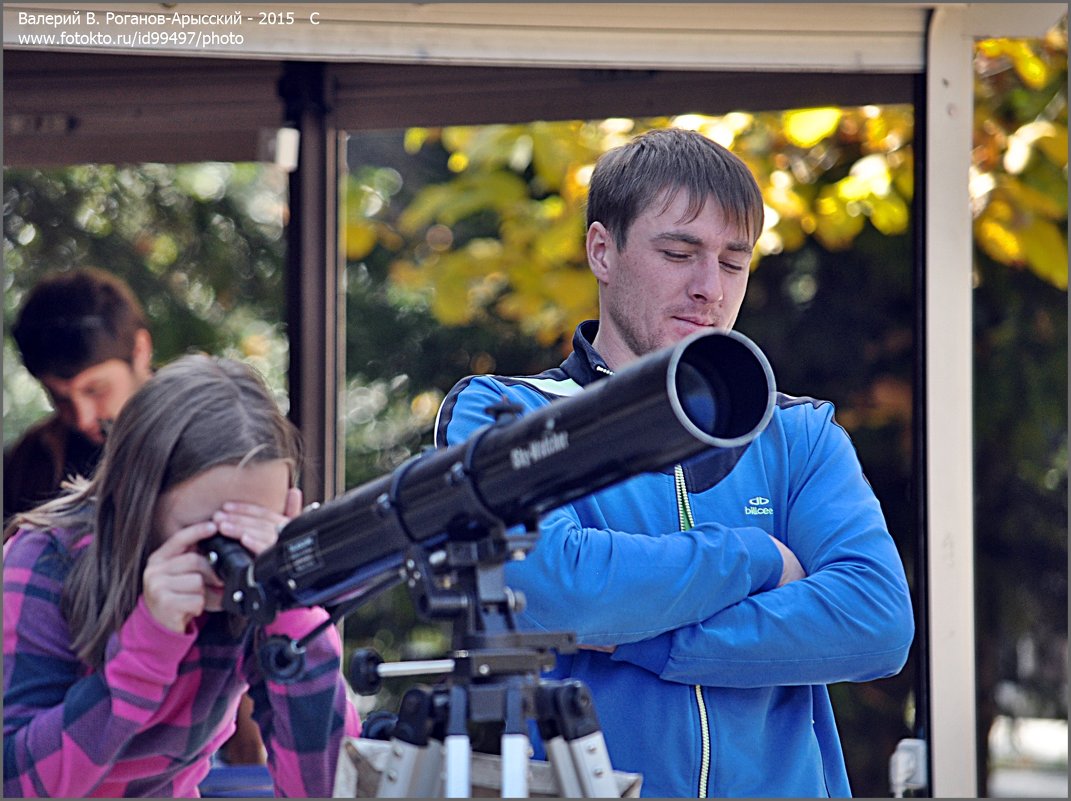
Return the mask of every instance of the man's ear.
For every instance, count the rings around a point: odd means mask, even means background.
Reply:
[[[151,374],[151,367],[153,348],[151,335],[149,331],[143,328],[138,330],[135,334],[135,341],[132,356],[132,365],[135,375],[146,378]]]
[[[589,266],[598,281],[603,284],[608,283],[610,278],[612,253],[617,252],[610,233],[601,222],[596,221],[589,226],[586,238],[586,249]]]

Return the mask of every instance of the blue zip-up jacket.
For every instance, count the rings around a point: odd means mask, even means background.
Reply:
[[[834,422],[831,403],[779,395],[771,423],[725,475],[724,459],[702,454],[662,473],[644,473],[545,514],[539,540],[526,560],[506,566],[506,581],[528,597],[520,625],[539,630],[574,630],[581,644],[616,647],[612,654],[588,649],[559,659],[553,675],[579,678],[590,686],[614,768],[643,774],[642,795],[660,797],[758,796],[851,796],[827,683],[872,680],[897,673],[905,663],[914,632],[910,595],[901,561],[847,433]],[[526,378],[479,376],[461,380],[444,400],[435,432],[438,445],[455,445],[492,420],[486,408],[505,396],[529,411],[574,393],[611,372],[591,345],[598,321],[588,321],[576,329],[573,352],[560,367]],[[807,577],[777,588],[784,564],[771,536],[781,540],[799,559]]]

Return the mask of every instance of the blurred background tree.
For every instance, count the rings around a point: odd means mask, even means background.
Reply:
[[[994,765],[987,757],[990,728],[995,716],[1067,718],[1068,588],[1067,288],[1068,284],[1067,211],[1067,20],[1041,41],[995,40],[981,42],[976,49],[975,135],[971,190],[975,237],[974,335],[975,500],[979,794],[985,796]],[[1066,777],[1066,761],[1049,766]]]
[[[670,125],[695,128],[730,147],[751,165],[765,194],[767,217],[739,326],[769,355],[783,391],[833,399],[839,420],[850,432],[912,575],[916,543],[912,401],[914,352],[913,109],[895,106],[558,122],[353,133],[349,141],[350,172],[344,183],[347,317],[346,484],[352,487],[392,469],[430,442],[434,416],[445,391],[467,373],[535,373],[563,359],[576,322],[596,315],[596,288],[583,254],[583,206],[592,165],[600,153],[646,128]],[[989,40],[977,45],[975,146],[970,189],[975,230],[976,446],[980,795],[985,795],[987,733],[995,714],[1066,718],[1067,44],[1066,20],[1044,40]],[[25,291],[47,270],[87,263],[113,270],[129,281],[150,312],[158,363],[194,348],[246,358],[261,367],[285,403],[284,252],[285,176],[254,164],[78,166],[64,170],[4,170],[5,317],[8,327]],[[887,795],[887,756],[913,728],[917,657],[900,677],[833,688],[853,788],[859,796]],[[377,648],[387,659],[439,655],[447,647],[442,628],[417,620],[405,594],[395,590],[346,619],[347,642]],[[4,440],[7,445],[48,407],[5,339]],[[376,706],[395,708],[400,680],[375,699]],[[940,335],[940,320],[930,320],[930,335]]]
[[[184,165],[87,165],[58,169],[4,169],[4,444],[9,446],[29,425],[50,411],[46,396],[22,365],[9,333],[26,292],[46,273],[78,266],[94,266],[110,271],[127,281],[147,312],[154,341],[154,364],[162,364],[180,354],[196,350],[248,360],[264,373],[286,409],[287,340],[283,329],[286,195],[286,175],[272,167],[258,164],[209,163]]]

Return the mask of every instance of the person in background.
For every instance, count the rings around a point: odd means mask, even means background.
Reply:
[[[528,599],[520,623],[535,630],[575,630],[582,650],[559,658],[554,675],[581,679],[590,686],[613,766],[642,774],[644,796],[848,797],[850,787],[827,684],[866,681],[895,674],[904,666],[914,632],[911,602],[902,562],[847,433],[835,422],[830,402],[778,394],[771,421],[727,474],[715,449],[661,473],[646,473],[551,511],[542,518],[539,540],[527,559],[506,565],[506,581]],[[695,131],[653,130],[601,156],[590,179],[586,252],[599,289],[599,318],[578,325],[571,354],[560,366],[533,377],[474,376],[458,382],[442,403],[435,436],[440,447],[459,443],[493,420],[489,409],[505,400],[527,410],[542,408],[697,332],[733,329],[744,298],[753,249],[763,226],[763,200],[757,182],[740,158]]]
[[[27,431],[4,456],[4,520],[54,497],[60,492],[62,482],[73,476],[90,476],[100,457],[107,429],[130,397],[152,374],[153,343],[142,308],[127,285],[115,276],[99,269],[87,268],[49,274],[30,290],[11,331],[25,367],[47,392],[53,406],[53,414]]]
[[[194,796],[216,750],[232,733],[239,700],[248,691],[268,755],[268,765],[277,795],[330,797],[342,737],[358,735],[361,726],[340,673],[340,639],[332,625],[307,645],[304,672],[288,682],[263,673],[256,654],[269,635],[301,638],[329,617],[321,607],[284,610],[262,629],[221,609],[222,584],[197,546],[215,534],[234,539],[255,556],[276,542],[278,529],[301,510],[301,493],[295,486],[301,456],[299,437],[254,369],[238,362],[191,354],[163,368],[126,402],[105,442],[102,462],[91,481],[79,480],[65,495],[16,517],[4,549],[4,796]]]

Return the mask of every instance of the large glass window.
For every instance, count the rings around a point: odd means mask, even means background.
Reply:
[[[583,240],[587,180],[597,155],[647,128],[671,125],[699,129],[744,157],[758,177],[767,203],[767,218],[737,329],[753,338],[769,356],[782,391],[834,400],[839,421],[850,431],[909,570],[913,570],[916,534],[912,474],[912,407],[914,348],[912,200],[913,187],[912,110],[902,105],[714,115],[692,115],[352,132],[348,138],[345,231],[347,298],[346,484],[350,487],[388,471],[429,443],[438,402],[456,381],[472,373],[532,374],[559,363],[569,351],[575,324],[598,315],[596,285],[587,266]],[[915,662],[897,677],[863,685],[840,685],[833,690],[854,791],[862,796],[888,793],[888,758],[899,739],[913,733]],[[438,656],[448,648],[443,628],[416,619],[401,587],[346,619],[350,645],[377,647],[387,659]],[[400,684],[379,695],[377,704],[392,709]]]
[[[1028,40],[986,40],[975,51],[975,148],[970,187],[974,234],[974,471],[979,795],[1067,797],[1068,516],[1067,343],[1067,16],[1043,38]]]

